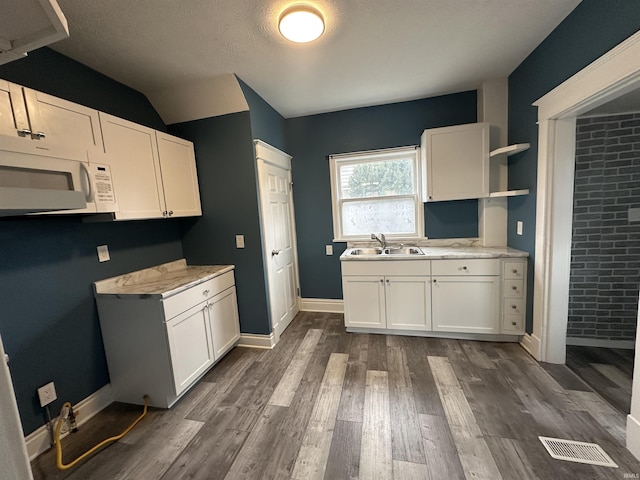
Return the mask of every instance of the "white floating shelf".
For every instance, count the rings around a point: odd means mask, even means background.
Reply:
[[[514,190],[506,191],[494,192],[490,193],[489,197],[508,197],[524,195],[528,195],[529,193],[529,189],[521,189],[519,190]]]
[[[519,143],[521,144],[516,144],[503,147],[496,149],[490,152],[490,157],[501,155],[505,155],[510,156],[521,152],[526,150],[530,148],[530,143]]]

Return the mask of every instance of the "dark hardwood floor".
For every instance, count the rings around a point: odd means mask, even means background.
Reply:
[[[566,365],[594,390],[612,405],[624,414],[630,414],[631,394],[635,351],[627,349],[616,349],[597,347],[573,346],[567,346],[567,356]]]
[[[607,479],[638,478],[640,463],[624,448],[626,417],[563,366],[541,366],[516,344],[346,333],[341,314],[302,313],[295,319],[273,350],[235,348],[196,385],[172,410],[153,409],[129,435],[64,473],[56,469],[53,450],[32,461],[35,479],[106,480],[118,479],[163,480],[196,479],[433,479]],[[102,439],[121,431],[139,414],[140,407],[115,403],[82,426],[80,431],[63,440],[66,462]],[[619,465],[618,469],[553,460],[539,441],[538,435],[598,443]]]

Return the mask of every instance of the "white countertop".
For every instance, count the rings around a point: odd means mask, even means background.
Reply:
[[[509,247],[458,246],[419,246],[424,255],[349,255],[350,248],[346,250],[340,257],[340,261],[377,261],[400,260],[422,260],[445,259],[476,258],[506,258],[529,257],[529,253]]]
[[[132,296],[165,298],[234,269],[234,265],[211,265],[187,266],[185,258],[175,261],[95,282],[94,287],[95,296],[110,295],[127,298]]]

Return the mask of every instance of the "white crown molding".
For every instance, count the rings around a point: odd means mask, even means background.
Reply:
[[[638,68],[638,58],[640,58],[640,31],[639,31],[602,56],[536,101],[533,105],[538,107],[538,115],[539,119],[559,118],[568,113],[572,115],[579,115],[605,103],[610,99],[638,87],[633,85],[640,77],[640,72]]]

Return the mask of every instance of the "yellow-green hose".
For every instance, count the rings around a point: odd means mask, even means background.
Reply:
[[[58,469],[63,470],[69,469],[102,447],[118,440],[122,438],[132,430],[142,419],[147,414],[148,404],[148,398],[145,394],[144,399],[144,405],[142,414],[128,427],[120,434],[106,439],[93,447],[68,464],[63,464],[62,459],[62,446],[60,440],[60,431],[62,423],[62,419],[58,420],[55,431],[54,438],[56,449],[56,465]],[[71,408],[71,404],[67,402],[62,405],[62,411],[66,407]]]

